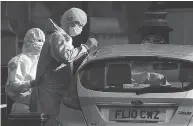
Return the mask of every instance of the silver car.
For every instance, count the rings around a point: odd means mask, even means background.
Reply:
[[[193,46],[183,45],[147,44],[130,44],[128,45],[119,45],[104,47],[97,50],[90,54],[82,63],[77,72],[75,77],[77,84],[77,90],[81,108],[84,118],[88,126],[142,126],[140,125],[149,126],[193,126],[193,51]]]

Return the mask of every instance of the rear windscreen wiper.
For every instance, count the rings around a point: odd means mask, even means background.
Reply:
[[[174,87],[161,86],[159,87],[150,86],[150,87],[143,88],[136,91],[136,95],[138,95],[146,93],[161,93],[164,92],[162,93],[169,92],[174,92],[178,91],[179,92],[183,91],[183,89]]]
[[[95,88],[94,90],[100,91],[111,92],[120,92],[124,91],[121,85],[109,85],[103,88]]]
[[[98,88],[91,88],[91,90],[101,91],[108,92],[132,92],[137,94],[135,95],[138,95],[146,93],[162,93],[177,92],[181,92],[185,91],[185,89],[174,87],[162,86],[156,87],[158,86],[154,87],[156,86],[150,86],[142,88],[136,89],[137,88],[132,88],[124,89],[120,86],[118,86],[110,85],[110,86]]]

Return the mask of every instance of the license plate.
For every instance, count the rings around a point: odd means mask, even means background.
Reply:
[[[149,108],[120,108],[122,109],[118,108],[113,108],[115,109],[111,109],[109,115],[110,113],[109,118],[109,120],[112,121],[154,121],[163,122],[165,121],[166,111],[165,109]]]

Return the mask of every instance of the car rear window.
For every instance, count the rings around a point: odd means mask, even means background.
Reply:
[[[193,81],[193,64],[189,62],[175,59],[164,58],[152,57],[126,57],[128,58],[115,59],[101,60],[89,63],[85,66],[79,71],[80,81],[83,86],[88,89],[99,91],[112,92],[135,92],[141,89],[149,87],[153,87],[155,90],[152,92],[180,92],[192,89]]]

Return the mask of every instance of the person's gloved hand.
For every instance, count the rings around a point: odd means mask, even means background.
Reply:
[[[35,80],[31,80],[30,83],[31,87],[34,87],[35,85]]]
[[[94,46],[96,48],[98,44],[98,41],[94,38],[89,38],[85,44],[84,44],[88,50],[91,50]]]

